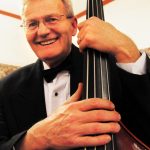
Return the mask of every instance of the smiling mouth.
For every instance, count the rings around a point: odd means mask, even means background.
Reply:
[[[37,42],[39,44],[43,46],[49,45],[55,43],[58,39],[59,38],[55,38],[47,41]]]

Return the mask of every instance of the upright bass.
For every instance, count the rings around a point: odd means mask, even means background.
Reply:
[[[108,58],[108,54],[99,52],[94,50],[95,49],[87,48],[84,52],[83,76],[83,83],[84,87],[83,94],[83,99],[86,99],[95,97],[104,98],[110,100],[110,93],[109,89],[110,85],[109,78],[109,71]],[[92,147],[88,147],[80,148],[80,150],[150,150],[150,148],[143,143],[130,132],[121,121],[120,123],[121,127],[121,131],[117,134],[111,134],[111,138],[112,138],[111,142],[105,145]],[[87,6],[86,17],[87,19],[93,16],[95,16],[101,19],[102,20],[104,20],[104,16],[103,5],[102,0],[87,0]]]

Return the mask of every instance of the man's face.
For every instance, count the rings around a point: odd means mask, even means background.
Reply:
[[[31,1],[29,0],[26,5],[24,11],[23,20],[27,23],[30,28],[34,27],[37,22],[39,23],[37,28],[32,30],[25,29],[26,36],[29,43],[31,47],[37,56],[42,60],[43,60],[50,65],[55,65],[65,58],[68,54],[70,50],[72,41],[72,36],[76,34],[77,30],[77,23],[75,18],[66,18],[66,13],[65,8],[61,0],[41,0]],[[56,23],[47,26],[48,23],[49,25],[49,16],[59,16],[60,20]]]

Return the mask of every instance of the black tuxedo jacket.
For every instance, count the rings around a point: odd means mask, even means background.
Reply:
[[[0,150],[11,150],[12,146],[21,138],[32,125],[41,120],[47,117],[46,112],[44,93],[43,80],[42,73],[42,62],[38,59],[36,63],[21,68],[16,71],[2,80],[0,82]],[[109,59],[110,67],[110,82],[111,100],[116,104],[116,110],[120,112],[122,116],[122,120],[127,127],[137,136],[146,143],[150,145],[150,134],[149,130],[150,122],[149,124],[150,116],[150,88],[149,69],[145,75],[134,75],[124,71],[118,68],[115,64],[115,61],[111,55]],[[72,44],[72,68],[70,73],[71,75],[71,94],[73,94],[77,88],[78,83],[82,81],[82,74],[83,56],[79,53],[78,49]]]

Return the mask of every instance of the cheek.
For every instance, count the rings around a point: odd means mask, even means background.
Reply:
[[[68,42],[71,43],[72,41],[72,33],[70,29],[66,30],[63,31],[65,32],[61,32],[64,34],[62,34],[64,38],[64,39],[68,44]]]
[[[35,36],[30,34],[26,34],[26,38],[31,47],[32,47],[33,41],[33,40]]]
[[[68,48],[69,50],[72,43],[72,38],[71,34],[65,34],[63,40],[62,38],[62,43],[64,51],[68,51]]]

